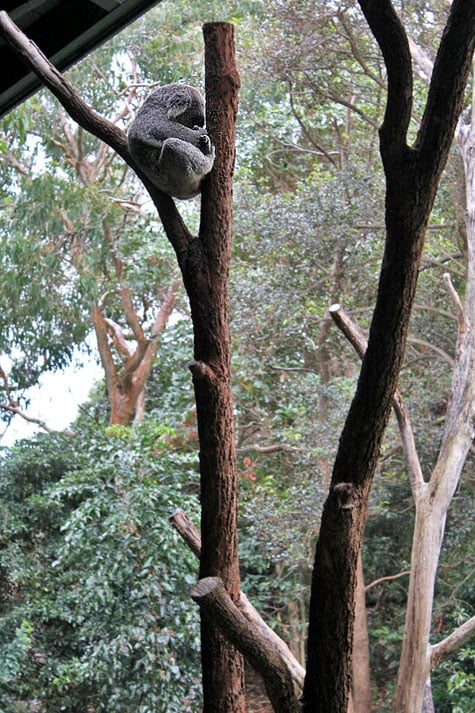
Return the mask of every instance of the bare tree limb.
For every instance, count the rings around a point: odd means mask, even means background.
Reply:
[[[58,431],[52,428],[42,419],[35,417],[29,415],[21,409],[19,403],[13,398],[7,376],[2,367],[0,367],[0,378],[3,383],[3,389],[5,390],[7,401],[6,403],[0,403],[0,409],[7,412],[18,416],[27,422],[38,425],[42,429],[48,433],[62,433],[68,436],[72,436],[76,434],[69,430]]]
[[[365,586],[365,592],[369,591],[372,588],[383,582],[390,581],[406,576],[410,574],[410,570],[400,572],[394,575],[390,575],[381,577],[371,582]]]
[[[440,663],[462,647],[469,639],[475,635],[475,616],[473,616],[454,631],[446,638],[431,647],[431,668],[434,669],[438,667]]]
[[[109,326],[106,322],[100,307],[96,304],[93,304],[91,310],[91,318],[95,332],[100,357],[106,378],[106,383],[111,386],[117,382],[117,370],[115,366],[112,353],[107,336]]]
[[[254,669],[262,675],[269,698],[276,713],[299,713],[300,708],[294,691],[290,672],[279,654],[270,643],[257,636],[253,627],[241,611],[234,603],[224,587],[220,579],[216,577],[207,577],[199,581],[192,590],[191,595],[195,602],[199,604],[201,611],[217,625],[222,632],[245,656]]]
[[[18,404],[14,405],[9,403],[8,404],[0,403],[0,409],[11,413],[20,417],[24,420],[30,423],[35,424],[45,431],[50,434],[59,433],[63,433],[64,435],[71,436],[75,435],[73,431],[67,430],[59,431],[48,426],[46,422],[42,419],[30,416],[20,408]]]
[[[262,639],[274,648],[285,663],[295,684],[302,690],[305,674],[305,670],[294,656],[286,644],[265,622],[250,602],[245,594],[241,590],[239,601],[239,607],[242,613],[251,624],[253,628],[255,636]],[[170,518],[171,523],[194,554],[199,559],[201,551],[201,540],[199,532],[189,517],[181,508],[174,512]]]
[[[280,444],[273,444],[265,446],[257,444],[251,444],[242,446],[236,449],[238,453],[244,453],[250,451],[255,451],[258,453],[290,452],[292,453],[299,452],[300,449],[296,447],[290,446],[284,443]]]
[[[444,273],[443,278],[444,283],[448,292],[457,311],[457,319],[459,327],[459,333],[464,334],[467,328],[463,305],[461,300],[452,282],[451,277],[449,273]]]
[[[397,419],[410,482],[414,498],[419,497],[421,490],[425,485],[422,470],[418,456],[413,432],[408,413],[400,391],[396,389],[393,398],[393,407]],[[366,337],[357,324],[353,322],[344,309],[338,303],[329,307],[330,314],[336,325],[354,348],[361,360],[364,356],[367,345]]]
[[[453,368],[454,364],[454,359],[445,351],[436,345],[432,343],[417,337],[412,336],[408,336],[408,342],[415,345],[418,345],[439,355],[449,366]]]

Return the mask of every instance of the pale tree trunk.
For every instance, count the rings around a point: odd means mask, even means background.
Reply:
[[[361,553],[358,558],[355,603],[355,622],[353,643],[352,664],[353,677],[352,682],[352,710],[349,708],[349,713],[371,713],[371,690],[370,669],[369,642],[366,607],[366,598],[363,567]]]

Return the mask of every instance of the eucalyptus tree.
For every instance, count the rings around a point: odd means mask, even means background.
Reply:
[[[163,328],[174,305],[177,287],[168,247],[142,200],[136,193],[128,175],[112,150],[75,125],[55,99],[42,92],[3,119],[2,191],[4,206],[1,218],[1,351],[8,359],[2,367],[7,396],[3,404],[4,412],[14,415],[23,389],[35,384],[42,372],[61,368],[71,360],[75,347],[84,347],[85,340],[94,325],[110,400],[112,422],[128,423],[135,409],[139,416],[143,409],[144,388]],[[86,97],[117,125],[126,126],[134,101],[137,65],[130,50],[124,50],[124,39],[111,42],[71,72]],[[100,93],[97,89],[99,74],[102,78]]]

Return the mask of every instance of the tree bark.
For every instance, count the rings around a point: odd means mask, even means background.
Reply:
[[[342,432],[333,471],[329,494],[324,507],[313,572],[309,619],[307,671],[304,688],[303,713],[346,713],[349,699],[357,558],[360,548],[369,492],[402,361],[426,227],[441,173],[445,164],[461,108],[474,45],[475,3],[455,0],[440,44],[423,119],[416,143],[411,149],[406,143],[412,108],[412,70],[408,42],[403,28],[389,0],[358,0],[383,53],[388,73],[388,91],[385,115],[380,132],[380,149],[386,177],[386,241],[377,297],[368,343],[355,395]]]
[[[287,645],[265,622],[251,603],[245,594],[241,590],[238,604],[240,611],[252,626],[255,637],[263,642],[263,646],[269,646],[278,653],[288,669],[294,683],[299,689],[303,688],[305,670],[294,656]],[[175,528],[195,555],[199,558],[201,553],[201,539],[199,533],[190,519],[183,510],[179,509],[169,518]]]
[[[262,675],[268,695],[275,713],[299,713],[299,707],[294,691],[290,672],[279,654],[270,642],[255,634],[253,626],[231,599],[229,595],[224,588],[220,579],[215,577],[209,577],[199,581],[192,590],[191,596],[198,603],[205,618],[214,622],[223,633],[242,651],[253,668]]]
[[[179,250],[177,254],[189,298],[194,331],[194,362],[190,365],[195,392],[200,450],[201,545],[200,578],[219,576],[233,601],[238,601],[240,589],[237,532],[237,481],[231,377],[230,340],[228,310],[228,282],[232,229],[232,177],[235,155],[235,125],[239,79],[235,64],[233,30],[231,25],[222,22],[204,25],[207,129],[216,148],[214,169],[203,184],[199,237],[188,244],[186,254]],[[201,616],[201,631],[204,713],[240,713],[245,710],[243,658],[227,640],[211,619]]]

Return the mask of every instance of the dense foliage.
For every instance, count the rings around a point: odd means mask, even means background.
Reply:
[[[47,704],[47,711],[124,710],[133,708],[139,712],[192,710],[197,704],[198,617],[189,603],[189,590],[196,578],[196,564],[186,547],[179,542],[167,519],[177,506],[185,506],[193,516],[198,508],[193,484],[197,476],[190,456],[180,456],[171,445],[174,436],[172,428],[149,422],[132,431],[126,428],[100,428],[77,439],[46,436],[20,443],[2,455],[0,466],[2,528],[1,535],[1,576],[2,620],[0,688],[1,710],[21,710],[34,702]]]

